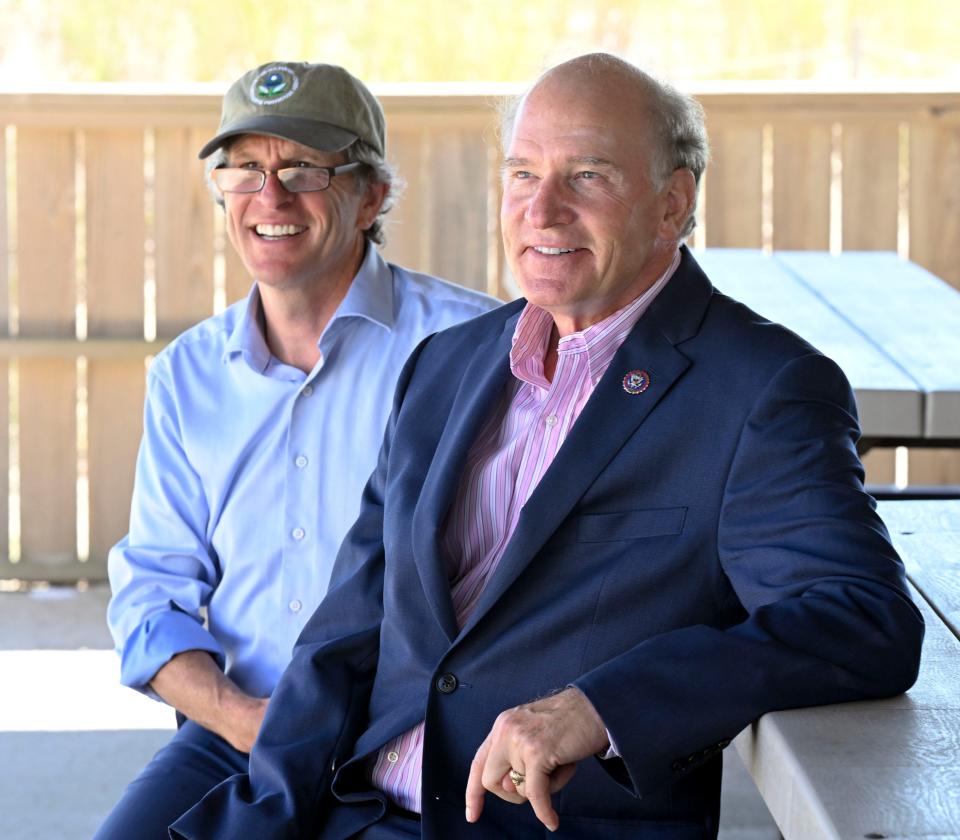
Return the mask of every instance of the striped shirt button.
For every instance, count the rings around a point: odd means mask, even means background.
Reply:
[[[398,751],[390,751],[387,755],[387,760],[391,763],[396,763],[400,757]]]
[[[558,421],[558,417],[554,414],[550,414],[545,418],[545,422],[548,427],[552,427],[556,425]]]

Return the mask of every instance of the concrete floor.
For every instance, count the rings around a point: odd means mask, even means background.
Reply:
[[[174,727],[172,710],[118,685],[118,664],[103,617],[109,595],[105,586],[97,585],[82,591],[64,587],[0,593],[0,768],[4,769],[0,792],[0,836],[5,840],[83,840],[90,837],[128,782],[170,734]],[[725,755],[725,778],[720,840],[778,840],[779,833],[737,755],[730,749]]]

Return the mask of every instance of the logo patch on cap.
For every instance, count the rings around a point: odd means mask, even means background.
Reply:
[[[299,88],[299,78],[289,67],[282,65],[271,65],[262,71],[256,78],[252,84],[249,93],[249,98],[255,103],[261,105],[267,105],[279,103],[290,97]]]

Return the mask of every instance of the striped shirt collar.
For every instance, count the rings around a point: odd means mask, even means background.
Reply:
[[[678,248],[669,266],[652,286],[628,304],[602,320],[580,331],[561,338],[558,345],[558,354],[586,353],[591,382],[596,384],[608,367],[614,355],[637,322],[672,276],[680,262],[681,254]],[[544,360],[554,324],[553,318],[546,310],[528,302],[522,311],[515,327],[510,355],[510,364],[513,375],[519,380],[546,389],[551,386],[544,374]]]

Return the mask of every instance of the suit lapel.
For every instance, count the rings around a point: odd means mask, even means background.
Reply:
[[[695,334],[704,315],[712,288],[685,247],[683,259],[676,273],[618,350],[549,468],[521,512],[517,527],[503,556],[487,585],[474,612],[462,632],[467,633],[499,599],[568,516],[582,495],[612,460],[689,366],[689,359],[674,346]],[[628,371],[646,371],[650,378],[649,388],[639,394],[629,394],[623,386],[623,378]]]
[[[423,487],[412,517],[414,557],[427,598],[438,622],[451,640],[457,635],[458,629],[447,576],[446,559],[441,551],[442,530],[455,495],[470,448],[499,399],[510,376],[509,354],[519,311],[505,321],[501,332],[479,346],[463,374],[446,423],[424,479]]]

